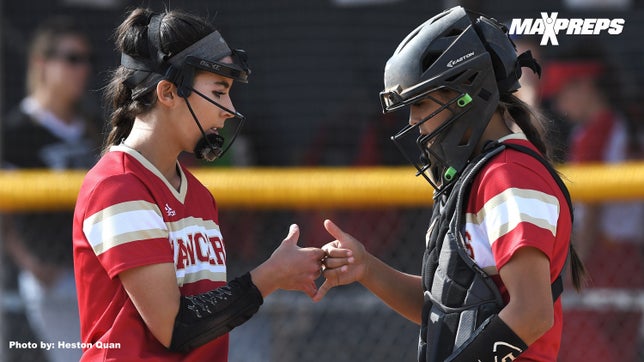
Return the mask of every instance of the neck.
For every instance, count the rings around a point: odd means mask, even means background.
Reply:
[[[72,122],[76,116],[76,109],[74,104],[61,97],[60,95],[56,95],[55,92],[45,89],[41,89],[34,92],[33,97],[41,106],[62,121],[68,124]]]
[[[162,132],[157,132],[158,127],[155,127],[147,122],[144,122],[137,118],[134,123],[132,130],[128,136],[124,141],[125,145],[137,151],[142,155],[159,170],[166,179],[175,189],[179,190],[181,179],[176,167],[178,158],[180,151],[171,149],[169,146],[170,142],[165,142],[163,138]]]
[[[495,141],[501,138],[510,134],[514,133],[510,128],[515,122],[511,119],[504,119],[502,115],[498,112],[495,112],[483,133],[476,148],[476,153],[480,153],[482,149],[486,142],[491,140]]]

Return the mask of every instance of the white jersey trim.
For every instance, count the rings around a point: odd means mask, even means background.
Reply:
[[[193,283],[204,280],[207,280],[215,282],[227,282],[227,273],[225,265],[202,265],[192,265],[181,270],[176,270],[177,284],[180,288],[185,284]]]
[[[146,201],[137,200],[117,204],[106,208],[86,218],[83,223],[83,231],[88,241],[92,247],[97,256],[113,247],[134,241],[141,240],[168,237],[168,231],[157,205]]]
[[[111,146],[110,151],[118,151],[126,153],[134,158],[142,164],[146,168],[161,180],[162,180],[178,201],[184,204],[187,193],[187,179],[178,161],[177,162],[177,169],[180,175],[181,182],[179,191],[176,190],[163,175],[153,164],[137,151],[123,144]]]
[[[528,140],[526,135],[525,134],[521,132],[516,132],[518,133],[512,133],[502,137],[497,140],[500,144],[501,143],[507,140]]]
[[[475,214],[471,213],[466,213],[466,229],[472,230],[473,234],[486,235],[491,247],[496,240],[510,232],[518,225],[524,221],[547,230],[556,235],[557,222],[560,210],[560,206],[557,198],[546,193],[534,190],[514,188],[509,188],[486,202],[482,209]]]

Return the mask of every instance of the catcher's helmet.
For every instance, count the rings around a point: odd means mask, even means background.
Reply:
[[[539,67],[528,52],[518,57],[515,46],[508,35],[507,28],[495,20],[457,6],[432,17],[413,31],[402,41],[386,64],[384,75],[384,89],[380,94],[381,102],[384,113],[399,109],[424,99],[429,98],[441,105],[440,109],[413,125],[408,125],[391,138],[410,161],[437,191],[442,191],[456,179],[465,167],[499,103],[499,93],[514,92],[520,87],[518,80],[521,75],[521,66],[529,66],[540,73]],[[409,157],[403,144],[421,125],[445,109],[452,113],[451,117],[428,135],[422,135],[414,140],[421,152],[420,160],[415,162]],[[434,92],[448,90],[457,95],[447,102],[437,100]]]

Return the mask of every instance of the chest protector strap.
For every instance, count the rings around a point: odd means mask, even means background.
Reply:
[[[536,152],[528,148],[512,144],[494,143],[485,148],[484,152],[472,161],[465,169],[451,190],[436,197],[430,226],[428,232],[427,246],[423,258],[422,279],[425,301],[422,313],[422,321],[419,339],[418,361],[435,362],[444,361],[457,349],[473,336],[478,327],[504,307],[504,303],[500,292],[491,277],[480,268],[469,255],[464,238],[465,215],[464,211],[472,181],[486,163],[506,148],[510,148],[529,154],[542,162],[560,186],[570,206],[570,198],[566,188],[554,169]],[[552,285],[553,301],[557,299],[563,289],[560,275]]]

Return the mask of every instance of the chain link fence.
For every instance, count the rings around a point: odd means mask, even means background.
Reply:
[[[380,361],[415,361],[418,327],[392,311],[383,303],[358,284],[335,288],[320,303],[314,303],[302,293],[281,291],[269,296],[257,315],[231,333],[230,361],[316,361],[320,360],[349,361],[361,360]],[[366,243],[367,248],[392,266],[409,273],[419,273],[430,209],[394,209],[376,210],[337,210],[292,212],[280,210],[222,210],[220,223],[227,245],[229,276],[240,275],[265,260],[284,237],[289,223],[298,223],[302,231],[300,246],[320,246],[331,239],[323,230],[321,224],[325,218],[332,218]],[[639,249],[611,245],[611,251],[601,250],[605,257],[611,257],[604,263],[586,262],[592,276],[606,274],[619,275],[620,280],[611,285],[590,286],[578,295],[569,285],[562,296],[565,314],[564,337],[559,361],[641,361],[644,342],[644,289],[641,285],[642,251],[640,243]],[[11,284],[5,284],[3,298],[5,361],[43,361],[47,358],[41,345],[42,339],[34,333],[25,317],[25,305]],[[21,346],[10,347],[10,342],[21,342]]]

